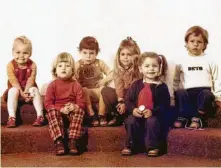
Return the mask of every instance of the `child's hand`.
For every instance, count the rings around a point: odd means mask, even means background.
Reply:
[[[100,80],[96,85],[96,87],[106,86],[105,85],[104,80]]]
[[[148,118],[152,116],[152,111],[148,109],[145,109],[143,112],[144,118]]]
[[[134,108],[133,112],[133,116],[140,118],[144,117],[143,116],[143,114],[138,108]]]
[[[64,107],[60,109],[60,112],[67,115],[69,114],[69,111],[68,106],[64,106]]]
[[[75,111],[79,109],[79,106],[76,104],[70,103],[69,103],[65,104],[65,105],[71,113],[71,111]]]
[[[121,115],[125,113],[126,109],[126,107],[124,103],[118,103],[117,107],[116,105],[117,111],[120,113],[118,114],[122,114]]]
[[[217,107],[220,108],[221,108],[221,101],[215,101]]]

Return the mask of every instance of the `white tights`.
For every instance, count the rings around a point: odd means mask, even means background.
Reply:
[[[8,94],[7,106],[9,115],[9,117],[16,117],[16,112],[18,104],[19,92],[19,90],[17,88],[13,87],[9,89]],[[43,116],[43,104],[41,96],[38,89],[36,87],[32,87],[29,89],[29,93],[33,96],[33,104],[37,113],[37,116]]]

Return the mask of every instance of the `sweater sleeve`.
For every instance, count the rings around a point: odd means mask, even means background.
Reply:
[[[107,76],[101,81],[103,82],[101,82],[103,86],[105,86],[113,80],[113,72],[107,64],[105,64],[105,62],[101,60],[99,60],[100,65],[101,69],[101,71]]]
[[[137,103],[135,89],[136,89],[135,86],[137,85],[133,84],[132,85],[128,90],[125,96],[125,103],[127,111],[128,114],[132,114],[132,113],[134,109],[135,107],[136,109],[136,101]]]
[[[48,86],[46,92],[45,98],[44,101],[44,105],[47,112],[53,109],[59,110],[60,109],[56,109],[55,102],[55,91],[54,87],[55,83],[53,82],[51,82]]]
[[[83,95],[83,90],[81,86],[77,81],[75,86],[76,92],[76,104],[81,108],[84,110],[85,110],[86,103],[84,98]]]
[[[22,89],[16,76],[14,72],[14,67],[12,63],[10,63],[12,62],[8,63],[7,68],[7,73],[8,79],[11,85],[16,88],[20,90],[22,90]]]
[[[176,65],[173,82],[173,87],[174,91],[177,91],[178,89],[183,87],[184,78],[184,74],[182,70],[182,65],[178,64],[180,65]]]
[[[161,115],[161,116],[166,112],[167,112],[170,106],[170,96],[169,91],[167,85],[163,83],[163,84],[160,85],[162,86],[157,86],[160,88],[156,89],[156,97],[155,101],[157,102],[154,102],[156,105],[152,111],[153,116],[157,116]]]
[[[124,82],[120,75],[116,73],[114,73],[114,80],[115,88],[118,100],[120,98],[124,98]]]
[[[221,101],[221,85],[220,70],[217,64],[213,63],[211,64],[210,65],[210,72],[212,80],[212,91],[215,96],[215,101]]]
[[[27,82],[25,88],[25,92],[29,90],[29,87],[30,89],[33,85],[34,86],[36,78],[37,71],[37,67],[35,63],[33,61],[32,65],[31,69],[32,69],[30,77],[27,79]]]

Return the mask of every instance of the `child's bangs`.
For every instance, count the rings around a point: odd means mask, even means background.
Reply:
[[[74,64],[73,59],[70,55],[64,54],[63,54],[59,56],[57,60],[57,63],[64,62],[68,63],[72,65]]]

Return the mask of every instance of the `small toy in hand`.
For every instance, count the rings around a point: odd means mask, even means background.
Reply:
[[[148,109],[146,109],[144,105],[140,105],[138,109],[140,110],[141,114],[141,116],[142,114],[144,118],[150,118],[148,117],[152,116],[152,111]]]

